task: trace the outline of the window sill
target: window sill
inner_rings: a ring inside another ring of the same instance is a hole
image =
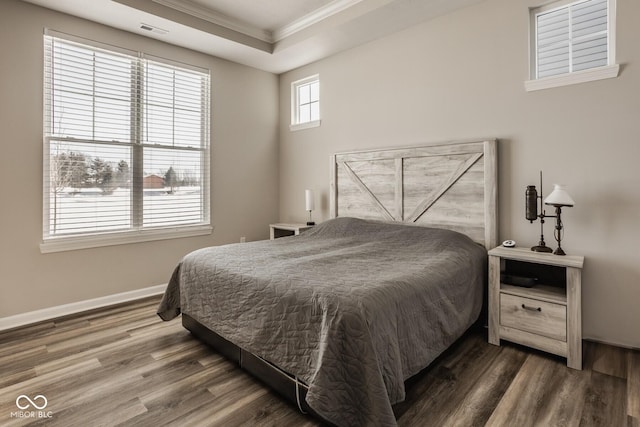
[[[147,230],[140,232],[128,232],[77,237],[62,237],[49,239],[40,243],[40,249],[41,253],[50,253],[75,250],[117,245],[137,243],[161,240],[209,235],[213,232],[213,227],[209,225],[198,226],[152,230]]]
[[[616,64],[576,72],[562,75],[533,80],[525,81],[525,88],[527,92],[575,84],[618,77],[620,65]]]
[[[312,121],[298,124],[291,124],[290,127],[290,131],[295,131],[312,128],[321,126],[321,120],[314,120],[316,121]]]

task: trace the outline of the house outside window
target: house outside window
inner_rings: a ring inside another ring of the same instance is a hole
[[[531,60],[530,80],[525,83],[527,91],[614,77],[618,75],[619,67],[615,62],[615,0],[591,0],[569,1],[564,0],[552,2],[530,10],[531,24]]]
[[[318,75],[315,75],[293,82],[291,88],[292,97],[291,102],[291,107],[292,113],[290,130],[297,130],[320,126],[320,83]]]
[[[48,252],[205,234],[211,233],[209,206],[209,110],[210,76],[207,70],[56,33],[48,30],[44,38],[45,56],[44,85],[44,118],[43,241],[40,251]]]

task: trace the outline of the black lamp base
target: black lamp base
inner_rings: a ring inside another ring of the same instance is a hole
[[[559,247],[553,252],[555,255],[559,255],[563,256],[566,255],[566,254],[562,248],[560,247]]]
[[[551,253],[553,250],[549,247],[543,244],[544,245],[540,245],[532,247],[531,246],[531,250],[537,252]]]
[[[315,225],[315,222],[311,221],[307,221],[306,224],[307,226],[311,226]]]
[[[559,255],[563,256],[567,254],[564,251],[561,247],[561,243],[563,226],[561,218],[561,209],[562,205],[554,205],[556,208],[556,223],[554,236],[556,241],[558,245],[557,249],[553,252],[555,255]]]

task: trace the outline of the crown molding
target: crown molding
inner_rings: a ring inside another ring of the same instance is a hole
[[[334,1],[320,8],[273,31],[273,35],[272,36],[273,42],[278,42],[292,35],[328,18],[349,8],[361,2],[363,0],[334,0]]]
[[[156,3],[224,27],[255,38],[268,43],[275,43],[345,10],[346,10],[364,0],[336,0],[273,31],[264,30],[251,25],[195,3],[189,0],[151,0]]]
[[[154,2],[173,9],[238,32],[268,43],[274,43],[272,32],[257,28],[239,20],[230,17],[195,3],[189,0],[151,0]]]
[[[311,0],[306,4],[329,4],[325,7],[283,26],[269,27],[270,35],[263,31],[256,34],[254,27],[263,28],[258,24],[250,24],[241,17],[227,11],[226,16],[235,19],[223,19],[220,15],[212,16],[211,6],[207,6],[200,0],[93,0],[89,2],[80,0],[21,0],[25,3],[64,13],[135,34],[207,54],[275,74],[287,72],[342,51],[361,45],[442,15],[484,1],[478,0],[328,0],[318,3]],[[141,22],[167,30],[165,35],[140,29]],[[95,35],[90,26],[77,35],[91,40]],[[272,41],[277,28],[277,38],[287,37],[277,42]],[[216,0],[208,0],[214,5]]]

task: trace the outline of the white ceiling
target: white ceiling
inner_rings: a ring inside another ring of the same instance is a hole
[[[335,2],[331,0],[258,0],[251,1],[244,0],[191,0],[191,3],[198,5],[216,13],[227,16],[262,30],[272,32],[302,17],[318,10],[330,4]]]
[[[281,73],[447,13],[483,0],[90,0],[23,0],[31,3],[160,40],[275,73]],[[158,29],[153,31],[141,29],[141,23]]]

